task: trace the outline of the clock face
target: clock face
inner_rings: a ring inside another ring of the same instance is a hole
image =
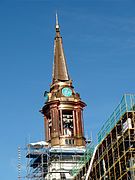
[[[70,88],[66,87],[62,89],[62,94],[67,97],[70,97],[72,94],[72,90]]]

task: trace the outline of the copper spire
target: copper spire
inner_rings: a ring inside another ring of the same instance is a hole
[[[55,82],[62,81],[66,81],[70,80],[67,67],[66,60],[64,53],[64,51],[62,43],[62,37],[60,35],[60,25],[59,27],[57,12],[56,14],[56,33],[54,45],[54,57],[53,72],[53,83],[52,81],[53,85]]]

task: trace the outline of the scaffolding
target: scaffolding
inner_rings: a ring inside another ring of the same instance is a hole
[[[102,141],[98,146],[97,152],[96,152],[93,164],[92,169],[89,176],[89,180],[91,179],[95,180],[97,179],[104,180],[104,178],[111,180],[134,180],[135,176],[135,112],[125,112],[125,113],[120,119],[111,131]]]
[[[43,180],[43,179],[47,173],[48,161],[49,152],[48,148],[46,148],[43,146],[38,145],[34,146],[30,144],[29,143],[26,149],[28,151],[26,152],[27,164],[26,169],[27,173],[26,177],[28,180],[31,179],[39,180]]]
[[[120,103],[102,128],[98,134],[98,144],[95,148],[91,141],[87,148],[81,149],[82,148],[72,147],[68,148],[64,147],[50,147],[42,143],[28,144],[26,156],[27,160],[27,175],[24,177],[29,180],[50,180],[55,179],[56,175],[60,179],[70,179],[79,180],[87,178],[87,180],[135,180],[135,95],[131,94],[125,94]],[[18,179],[21,179],[20,149],[19,147],[18,152],[18,161],[19,165],[18,168]]]
[[[38,143],[34,143],[28,144],[27,148],[25,149],[27,150],[26,154],[27,162],[26,171],[27,171],[26,175],[26,179],[31,180],[31,179],[36,180],[50,180],[55,179],[56,175],[58,177],[57,179],[63,179],[63,180],[68,177],[68,179],[72,179],[71,169],[77,165],[80,158],[84,157],[84,154],[86,157],[86,148],[84,147],[74,147],[70,148],[66,147],[49,147],[42,145],[41,146],[39,141]]]
[[[77,175],[79,172],[81,168],[82,170],[83,166],[84,166],[89,162],[92,157],[94,150],[94,145],[92,142],[89,144],[88,145],[86,148],[86,150],[83,156],[81,157],[80,158],[78,162],[77,164],[76,162],[76,164],[72,169],[70,173],[71,173],[73,177]]]
[[[104,124],[101,129],[98,133],[97,138],[98,136],[98,144],[105,138],[117,123],[119,121],[120,117],[122,117],[125,112],[128,112],[135,111],[135,94],[125,94],[122,99],[120,103],[116,108],[109,118]]]
[[[87,180],[121,180],[134,180],[135,178],[135,95],[131,94],[127,94],[125,95],[124,95],[120,103],[112,114],[111,116],[102,128],[98,134],[98,143],[96,151],[94,155],[94,159],[92,163],[92,166],[90,168],[91,160],[91,158],[88,163],[89,167],[85,165],[85,168],[83,167],[74,178],[75,180],[79,180],[83,177],[87,177]]]
[[[91,168],[90,169],[91,160],[90,158],[89,163],[88,161],[89,166],[85,165],[74,178],[75,180],[79,180],[83,178],[87,177],[87,180],[135,180],[135,95],[130,94],[126,94],[122,99],[121,103],[118,106],[113,113],[111,117],[102,128],[98,134],[99,139],[99,143],[96,150],[92,164]],[[88,171],[89,168],[90,170]]]

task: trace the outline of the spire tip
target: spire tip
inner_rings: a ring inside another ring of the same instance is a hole
[[[58,15],[56,11],[56,30],[59,30],[60,26],[59,28],[58,18]]]

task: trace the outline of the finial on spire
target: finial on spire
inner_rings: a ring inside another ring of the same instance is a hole
[[[62,37],[60,35],[60,29],[58,21],[58,16],[56,11],[56,34],[55,38],[54,51],[54,60],[53,69],[53,73],[52,78],[53,76],[53,80],[52,84],[55,84],[55,82],[62,81],[62,82],[65,81],[69,81],[70,79],[68,72],[68,70],[66,62],[66,58],[65,58],[63,46],[62,41]]]
[[[59,28],[58,18],[57,11],[56,14],[56,31],[59,31],[60,27]]]

